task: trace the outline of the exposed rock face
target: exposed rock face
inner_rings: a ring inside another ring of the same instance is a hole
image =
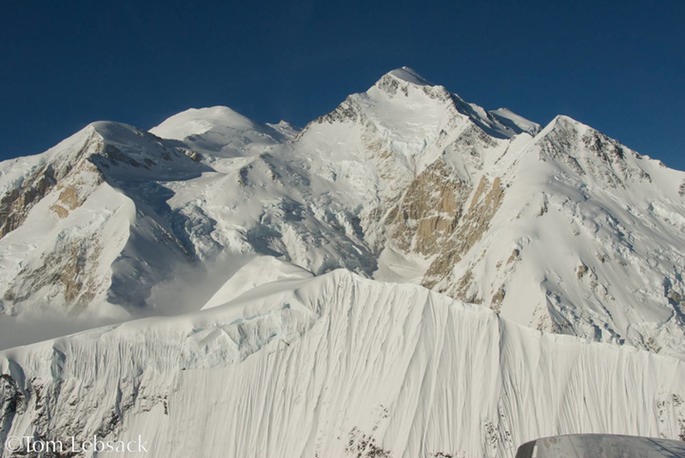
[[[453,267],[461,260],[464,254],[470,250],[489,228],[490,223],[502,203],[504,191],[499,177],[494,178],[491,183],[487,177],[482,177],[476,188],[468,208],[459,224],[453,232],[448,244],[430,266],[422,283],[426,287],[431,288],[451,275]],[[479,302],[483,299],[475,297],[464,297],[464,292],[469,289],[469,280],[473,274],[461,278],[455,287],[444,290],[449,294],[456,298],[473,302]]]
[[[45,166],[34,174],[26,178],[22,184],[18,187],[5,194],[0,201],[0,238],[4,237],[7,233],[19,227],[24,221],[28,213],[35,203],[44,197],[56,184],[56,179],[54,175],[54,171],[51,166]]]
[[[4,445],[13,423],[17,415],[21,416],[26,411],[25,398],[20,389],[16,381],[8,374],[0,374],[0,444]]]
[[[8,233],[21,226],[32,208],[56,188],[60,191],[59,203],[55,204],[52,209],[58,215],[63,218],[67,216],[69,211],[79,207],[92,189],[93,180],[101,182],[103,178],[98,168],[93,162],[92,156],[101,152],[103,145],[102,139],[91,132],[85,132],[61,154],[54,157],[48,157],[44,155],[34,167],[21,177],[18,184],[8,188],[0,200],[0,239]]]
[[[340,267],[381,280],[417,283],[465,301],[482,304],[522,324],[608,342],[631,344],[680,356],[685,355],[682,294],[685,289],[683,174],[659,165],[589,127],[560,115],[544,128],[505,109],[487,111],[403,68],[386,74],[366,92],[347,97],[336,109],[297,131],[284,124],[262,126],[223,106],[189,111],[174,116],[149,132],[118,123],[98,122],[42,155],[0,165],[0,312],[18,315],[32,303],[74,312],[112,307],[134,316],[163,310],[153,295],[196,266],[200,272],[219,258],[260,254],[287,260],[317,275]]]
[[[126,126],[96,122],[44,154],[27,160],[35,162],[14,180],[17,185],[5,187],[5,193],[0,201],[1,233],[5,246],[5,256],[0,257],[5,275],[12,280],[0,282],[0,312],[11,315],[19,314],[23,307],[40,310],[57,309],[74,317],[93,304],[117,299],[117,293],[112,294],[111,287],[140,292],[140,286],[121,285],[121,276],[132,276],[130,270],[113,267],[125,247],[132,232],[144,232],[147,238],[156,232],[161,246],[155,251],[162,253],[170,249],[183,252],[183,242],[168,234],[174,231],[163,227],[163,217],[156,216],[150,224],[128,226],[134,217],[127,206],[134,198],[141,206],[142,211],[149,213],[157,196],[143,185],[144,181],[135,178],[136,174],[145,173],[143,180],[185,178],[207,168],[181,151],[161,143],[159,138]],[[152,259],[139,262],[154,264]],[[141,295],[144,302],[148,292]],[[134,197],[127,202],[127,195]],[[128,246],[134,252],[137,247]]]
[[[445,244],[454,231],[461,218],[464,204],[470,191],[467,184],[459,180],[451,169],[442,160],[438,160],[417,176],[398,203],[391,209],[385,221],[389,228],[390,238],[401,250],[417,252],[427,256],[440,253],[445,248]]]
[[[77,166],[73,172],[59,182],[56,187],[56,192],[59,192],[56,202],[49,207],[59,218],[63,219],[69,216],[70,212],[81,206],[85,201],[94,188],[104,181],[104,177],[98,168],[91,161],[82,161]]]
[[[63,239],[54,250],[46,255],[42,260],[40,265],[26,266],[18,274],[14,283],[5,292],[3,299],[10,303],[21,302],[30,299],[36,291],[50,291],[54,294],[61,294],[63,298],[51,298],[49,302],[63,303],[70,314],[76,314],[89,305],[98,293],[103,293],[109,284],[106,280],[98,277],[97,268],[102,247],[99,241],[85,239],[71,240]],[[44,303],[43,307],[49,307],[51,303]]]

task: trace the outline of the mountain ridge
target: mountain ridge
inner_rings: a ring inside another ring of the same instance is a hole
[[[385,457],[513,457],[519,444],[544,436],[575,433],[615,433],[685,440],[685,271],[685,173],[669,169],[584,124],[561,115],[543,127],[506,109],[486,110],[404,68],[386,74],[366,92],[350,95],[336,108],[298,130],[286,123],[258,124],[224,106],[186,110],[147,132],[119,122],[95,122],[41,155],[0,163],[0,456],[8,458],[27,451],[8,450],[8,438],[146,440],[153,456]]]
[[[156,456],[181,456],[201,451],[206,456],[254,454],[258,456],[464,456],[513,457],[518,444],[542,436],[583,432],[634,434],[668,438],[685,438],[685,395],[682,391],[683,361],[635,349],[585,341],[573,337],[542,333],[510,323],[489,309],[465,304],[417,286],[377,282],[340,269],[317,277],[275,281],[236,298],[229,291],[225,303],[200,312],[181,316],[138,320],[0,353],[4,402],[0,404],[0,444],[6,437],[36,434],[51,441],[73,435],[79,440],[95,435],[123,440],[142,434]]]
[[[340,266],[368,277],[421,284],[465,301],[481,303],[526,326],[685,355],[681,340],[685,290],[681,275],[682,215],[685,174],[665,168],[574,119],[560,115],[543,127],[506,109],[487,111],[420,77],[414,70],[401,68],[383,75],[368,91],[347,97],[337,108],[299,130],[256,123],[224,106],[187,110],[165,120],[148,133],[120,123],[96,122],[37,158],[0,163],[1,214],[6,215],[0,259],[6,273],[0,309],[19,318],[23,310],[65,309],[74,313],[84,308],[98,315],[98,303],[118,316],[166,313],[154,296],[181,272],[198,271],[198,282],[221,259],[252,254],[277,256],[317,275]],[[99,213],[97,199],[86,213],[81,211],[92,193],[104,185],[122,210],[106,209],[89,231],[89,248],[78,248],[83,215]],[[32,246],[35,231],[21,224],[34,211],[34,220],[50,221],[60,229],[45,232],[45,240],[69,240],[41,250]],[[87,156],[95,170],[75,174],[70,160],[56,168],[49,158]],[[120,241],[102,261],[98,241],[104,235]],[[627,277],[639,300],[621,291]],[[176,305],[171,310],[195,310],[203,304]],[[45,175],[34,171],[49,165],[58,172]],[[47,263],[60,267],[47,274],[41,266]],[[118,226],[116,236],[104,229]],[[88,284],[99,284],[84,296]],[[655,243],[643,235],[653,233]],[[64,250],[75,253],[65,259]]]

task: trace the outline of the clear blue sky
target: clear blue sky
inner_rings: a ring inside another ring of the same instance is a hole
[[[428,79],[443,84],[466,99],[490,109],[505,106],[544,125],[556,114],[566,114],[593,126],[641,152],[660,159],[675,168],[685,169],[685,0],[524,1],[412,2],[337,1],[265,2],[243,0],[239,2],[145,1],[62,1],[0,0],[0,159],[40,152],[94,120],[109,119],[149,129],[170,115],[190,107],[226,105],[260,122],[286,120],[300,126],[335,107],[348,93],[364,91],[387,70],[404,65],[411,66]]]

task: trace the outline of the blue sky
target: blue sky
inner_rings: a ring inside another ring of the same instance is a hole
[[[92,121],[108,118],[148,129],[174,113],[190,107],[226,105],[260,122],[286,120],[301,126],[318,115],[331,111],[348,93],[364,91],[385,72],[404,64],[473,102],[490,109],[504,106],[543,125],[557,114],[567,114],[602,131],[642,153],[660,159],[675,168],[685,168],[685,0],[616,1],[509,1],[429,2],[298,2],[78,1],[0,0],[0,159],[40,152]]]

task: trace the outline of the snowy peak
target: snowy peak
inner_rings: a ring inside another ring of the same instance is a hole
[[[196,176],[200,173],[210,169],[199,162],[199,157],[191,150],[173,142],[165,141],[150,133],[126,124],[108,121],[99,121],[89,125],[84,130],[90,132],[88,140],[83,148],[83,154],[87,156],[89,161],[97,167],[106,179],[112,180],[112,184],[141,180],[160,179],[172,180]]]
[[[169,117],[157,126],[151,129],[150,132],[160,137],[170,139],[183,140],[192,135],[201,135],[213,130],[233,129],[237,131],[244,130],[252,130],[257,128],[256,124],[246,117],[226,106],[216,106],[205,108],[192,108]]]
[[[283,135],[284,138],[288,140],[292,140],[299,134],[299,130],[288,122],[284,120],[282,120],[275,124],[271,123],[267,123],[267,127],[268,126]]]
[[[145,431],[159,456],[220,456],[469,456],[512,457],[517,444],[542,436],[586,430],[685,438],[685,269],[685,173],[670,170],[571,118],[560,115],[544,128],[506,109],[489,111],[431,83],[406,67],[389,72],[367,91],[347,97],[339,107],[298,132],[286,123],[259,124],[226,107],[191,109],[171,117],[148,132],[120,123],[96,122],[41,155],[0,162],[0,349],[57,336],[54,316],[73,323],[68,332],[144,316],[151,317],[0,353],[0,456],[6,436],[123,438]]]
[[[1,235],[15,234],[0,240],[0,286],[5,313],[17,313],[24,303],[39,297],[58,272],[54,269],[34,282],[46,262],[84,277],[83,259],[100,259],[96,292],[132,311],[151,304],[152,291],[175,276],[171,265],[187,263],[208,264],[218,256],[273,256],[318,275],[338,267],[381,279],[418,283],[465,301],[482,303],[526,325],[613,342],[627,341],[643,348],[660,348],[678,356],[685,355],[685,347],[675,337],[682,327],[685,287],[682,280],[684,174],[661,167],[593,129],[561,115],[543,128],[505,108],[489,111],[427,81],[409,68],[389,72],[366,92],[350,95],[334,110],[298,132],[286,123],[260,124],[226,107],[191,109],[173,116],[147,132],[120,123],[96,122],[43,155],[0,164]],[[61,306],[78,296],[85,306],[87,282],[66,281],[65,287],[48,290]],[[641,296],[634,310],[605,304],[635,302],[619,292],[624,281]],[[88,231],[92,247],[74,251],[71,245],[82,246],[84,219],[93,222]],[[39,235],[49,241],[34,250],[31,240]],[[99,240],[114,240],[118,236],[105,250],[98,246]],[[549,253],[555,259],[570,259],[563,265],[549,261]],[[247,282],[238,281],[226,287],[241,289]],[[59,256],[72,250],[69,260]],[[216,280],[216,288],[230,279]],[[196,305],[203,305],[216,289]]]
[[[288,125],[279,124],[275,126],[259,124],[226,106],[217,106],[209,108],[190,109],[174,115],[149,131],[159,137],[181,141],[187,148],[210,158],[224,158],[253,156],[262,152],[268,147],[291,138],[294,134],[293,129]]]
[[[569,138],[598,135],[608,138],[607,136],[590,126],[569,116],[560,114],[555,116],[548,124],[539,130],[539,137],[543,137],[553,132]],[[611,138],[611,141],[618,144],[619,143]]]
[[[568,132],[575,131],[580,132],[590,128],[589,126],[580,122],[569,116],[565,115],[557,115],[539,132],[543,135],[553,130],[562,130]]]
[[[16,164],[0,163],[0,213],[3,223],[0,227],[0,312],[11,315],[67,312],[72,314],[128,316],[123,310],[135,308],[144,302],[152,285],[167,274],[174,261],[188,259],[189,253],[172,226],[164,201],[172,195],[166,183],[186,181],[200,176],[211,169],[189,155],[187,150],[144,131],[125,124],[101,121],[91,124],[45,153]]]
[[[457,95],[449,92],[444,86],[432,84],[407,67],[402,67],[385,74],[366,92],[348,96],[335,110],[317,119],[313,124],[354,123],[364,128],[387,129],[398,135],[406,134],[416,139],[418,130],[426,131],[444,131],[444,138],[453,137],[458,132],[473,124],[491,137],[499,139],[509,138],[524,132],[534,135],[539,129],[539,125],[508,110],[501,109],[492,113],[475,104],[466,101]]]
[[[413,70],[407,67],[403,67],[391,71],[385,74],[364,94],[372,99],[396,98],[405,103],[411,103],[415,97],[427,97],[438,101],[438,103],[446,101],[449,97],[449,91],[443,86],[434,84],[428,81],[419,75]]]
[[[109,121],[97,121],[91,123],[67,139],[42,154],[33,157],[37,163],[62,173],[57,173],[58,178],[77,168],[80,163],[85,160],[97,166],[105,174],[121,167],[140,168],[150,170],[160,163],[172,162],[177,159],[193,161],[186,157],[183,149],[177,149],[175,144],[165,142],[156,136],[127,124]],[[21,168],[16,169],[21,172]]]
[[[509,138],[524,132],[534,136],[540,129],[540,125],[514,113],[510,110],[503,108],[492,111],[488,111],[474,103],[469,103],[459,96],[447,90],[444,86],[433,84],[408,67],[401,67],[386,74],[366,93],[371,99],[379,98],[378,92],[385,97],[395,98],[399,95],[404,95],[405,101],[400,96],[398,102],[411,105],[416,104],[414,98],[418,96],[430,99],[437,109],[443,109],[447,103],[449,110],[467,117],[488,135],[497,138]]]
[[[314,136],[320,138],[326,137],[331,144],[346,142],[352,151],[359,149],[368,153],[395,157],[396,167],[419,171],[436,159],[449,144],[459,140],[464,135],[479,137],[477,141],[493,144],[522,134],[535,135],[539,129],[539,125],[508,110],[501,109],[493,113],[450,92],[443,86],[430,83],[411,69],[403,67],[384,74],[367,92],[350,95],[334,110],[311,123],[303,130],[297,140]]]
[[[395,69],[389,72],[385,76],[389,76],[397,79],[401,81],[421,86],[427,85],[432,86],[433,84],[428,81],[411,68],[404,66],[403,67]]]
[[[441,86],[437,86],[425,79],[412,69],[408,67],[402,67],[393,70],[383,75],[365,94],[373,95],[374,91],[378,90],[386,96],[394,96],[398,93],[408,96],[409,90],[418,89],[426,94],[430,93],[433,87],[439,88],[439,92],[443,93],[447,91]]]
[[[556,164],[556,166],[570,174],[576,175],[578,180],[585,182],[586,187],[596,184],[610,188],[627,188],[640,183],[647,185],[653,182],[652,174],[659,171],[655,169],[655,164],[612,138],[568,116],[558,115],[535,137],[528,149],[535,152],[542,161]]]
[[[533,136],[537,134],[541,129],[540,124],[529,120],[513,112],[507,108],[501,108],[488,112],[502,124],[510,128],[510,129],[528,133]]]

